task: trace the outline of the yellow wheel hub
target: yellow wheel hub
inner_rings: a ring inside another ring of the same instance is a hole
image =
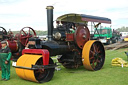
[[[102,67],[104,63],[105,59],[105,52],[103,44],[99,41],[94,40],[90,40],[87,42],[86,43],[84,46],[82,53],[82,61],[85,68],[89,70],[100,70]]]

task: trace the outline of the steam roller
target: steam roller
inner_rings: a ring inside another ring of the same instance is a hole
[[[55,20],[57,25],[55,29],[53,26],[53,11],[54,7],[52,6],[47,6],[47,17],[48,31],[47,40],[41,40],[40,38],[36,37],[32,37],[26,40],[29,42],[24,44],[26,45],[27,44],[28,45],[28,49],[26,49],[22,50],[22,56],[20,56],[15,67],[16,68],[16,72],[19,77],[26,80],[37,82],[46,82],[51,80],[54,74],[55,68],[57,66],[53,61],[51,58],[53,56],[57,56],[58,62],[62,64],[66,69],[79,68],[80,66],[84,66],[86,68],[84,69],[95,71],[99,70],[103,67],[105,60],[105,52],[103,44],[99,41],[93,40],[90,39],[90,34],[87,24],[90,20],[92,22],[107,23],[111,23],[111,20],[107,18],[94,16],[82,14],[73,14],[71,13],[60,16]]]
[[[48,51],[46,50],[41,50],[41,49],[37,51],[40,53],[34,52],[32,52],[36,54],[32,55],[34,54],[24,54],[18,59],[16,64],[17,64],[16,72],[19,77],[23,79],[32,81],[42,83],[42,82],[46,82],[50,80],[52,80],[50,79],[54,76],[53,75],[55,69],[51,67],[50,68],[51,63],[52,65],[53,63],[52,59],[48,57],[49,55]],[[43,67],[42,65],[50,65],[48,66],[50,67],[45,66],[47,67]],[[44,52],[45,53],[41,55],[40,52]],[[30,53],[29,51],[28,53]]]

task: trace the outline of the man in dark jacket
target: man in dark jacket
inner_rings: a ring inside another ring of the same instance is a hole
[[[10,64],[11,52],[10,48],[7,46],[7,42],[6,41],[2,41],[1,43],[2,47],[0,50],[0,62],[2,74],[2,80],[9,80],[10,78]]]

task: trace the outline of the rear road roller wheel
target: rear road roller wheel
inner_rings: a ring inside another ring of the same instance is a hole
[[[17,74],[20,78],[36,82],[43,83],[41,82],[46,82],[51,80],[54,74],[55,68],[42,69],[32,70],[20,68],[16,68],[16,72]],[[25,54],[21,56],[17,61],[17,66],[25,67],[32,68],[32,65],[43,65],[42,55],[35,55],[29,54]],[[54,64],[51,58],[49,60],[49,64]]]
[[[103,44],[99,41],[91,40],[87,42],[84,46],[82,53],[82,60],[84,67],[88,70],[96,70],[94,71],[99,70],[102,68],[102,67],[104,63],[105,59],[105,52]]]
[[[47,82],[51,80],[54,74],[55,68],[52,68],[48,69],[43,69],[45,70],[42,69],[34,70],[34,72],[36,79],[40,82]],[[36,65],[42,65],[43,64],[42,59],[41,57],[37,62]],[[50,62],[48,63],[53,65],[54,63],[52,59],[50,57],[49,61]]]

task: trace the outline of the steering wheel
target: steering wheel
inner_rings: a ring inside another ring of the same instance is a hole
[[[6,29],[0,26],[0,31],[2,31],[4,35],[7,35],[7,33]]]
[[[25,46],[27,45],[28,41],[28,39],[32,37],[36,37],[36,33],[34,29],[30,27],[25,27],[20,30],[19,38],[21,43]],[[27,32],[26,30],[27,28]]]

